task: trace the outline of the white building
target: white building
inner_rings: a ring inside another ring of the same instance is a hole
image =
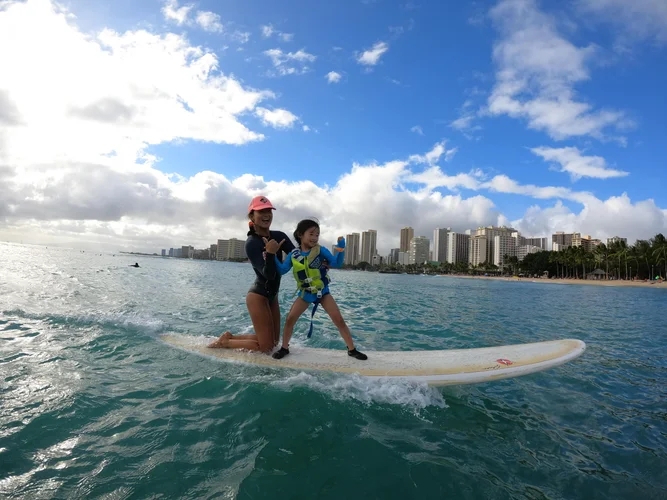
[[[623,243],[627,245],[627,238],[617,237],[619,236],[615,236],[611,238],[607,238],[607,241],[606,246],[608,247],[617,243]]]
[[[234,259],[241,259],[246,258],[245,245],[245,241],[234,238],[227,240],[218,239],[216,257],[218,261]]]
[[[409,252],[401,252],[399,251],[397,263],[403,266],[408,265],[409,263]]]
[[[470,236],[469,243],[469,256],[468,261],[471,266],[476,266],[487,262],[488,256],[487,252],[488,244],[486,235],[476,235],[474,236]]]
[[[412,239],[410,243],[409,260],[409,264],[422,264],[428,261],[429,255],[429,250],[430,242],[428,238],[424,236],[420,236]]]
[[[517,250],[517,242],[521,237],[517,232],[512,234],[500,234],[495,236],[494,241],[494,254],[493,263],[502,269],[505,264],[505,256],[510,257],[516,256]]]
[[[529,254],[533,253],[537,253],[543,250],[542,248],[534,245],[523,245],[517,248],[516,255],[519,261],[523,261],[524,258]]]

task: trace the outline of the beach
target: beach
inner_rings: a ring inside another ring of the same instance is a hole
[[[443,277],[450,277],[470,279],[517,282],[528,282],[550,284],[583,285],[603,286],[612,287],[629,287],[658,288],[667,289],[667,281],[647,281],[639,280],[635,281],[627,280],[599,280],[577,279],[551,279],[523,277],[519,278],[515,277],[470,276],[468,275],[437,275]]]

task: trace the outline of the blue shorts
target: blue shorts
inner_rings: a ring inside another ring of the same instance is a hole
[[[299,297],[300,297],[304,300],[310,304],[314,303],[317,299],[317,294],[309,293],[311,292],[309,292],[303,291],[299,292]],[[329,289],[328,286],[322,290],[321,295],[323,296],[331,293]]]

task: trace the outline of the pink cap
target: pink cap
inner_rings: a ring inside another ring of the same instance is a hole
[[[249,205],[248,210],[248,214],[252,211],[256,211],[265,209],[269,209],[276,210],[268,199],[264,196],[257,196],[252,199]]]

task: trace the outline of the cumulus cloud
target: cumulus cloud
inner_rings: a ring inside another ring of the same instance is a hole
[[[294,34],[290,33],[286,33],[275,29],[272,25],[263,25],[259,28],[264,38],[271,38],[274,34],[284,42],[290,42],[294,38]]]
[[[367,66],[374,66],[378,64],[382,55],[388,51],[389,45],[385,42],[376,42],[373,47],[369,49],[364,51],[357,56],[357,62],[362,65]]]
[[[165,19],[180,26],[198,26],[206,31],[214,33],[219,33],[223,31],[223,25],[221,21],[221,17],[216,13],[209,11],[194,11],[195,5],[191,3],[180,6],[178,0],[165,0],[164,4],[162,8],[162,13]]]
[[[314,62],[317,58],[316,56],[307,52],[303,49],[293,52],[284,52],[280,49],[269,49],[263,53],[270,58],[277,73],[282,76],[304,74],[310,70],[308,63]]]
[[[541,147],[530,149],[535,154],[543,158],[545,161],[556,162],[561,165],[561,171],[569,173],[573,180],[577,180],[584,177],[603,179],[618,177],[623,177],[629,175],[629,172],[612,169],[607,167],[605,159],[598,156],[583,156],[577,147],[556,148]]]
[[[262,119],[263,124],[278,128],[291,128],[298,117],[285,109],[279,109],[269,110],[265,108],[259,107],[256,110],[256,114]]]
[[[410,130],[411,132],[416,133],[420,135],[424,135],[422,127],[418,125],[414,125]]]
[[[100,249],[157,251],[161,248],[191,244],[201,249],[220,238],[245,237],[245,210],[251,197],[263,193],[277,206],[275,228],[291,231],[300,218],[316,215],[322,222],[322,237],[327,246],[340,234],[377,228],[380,252],[385,253],[398,245],[400,227],[412,224],[417,234],[430,235],[434,227],[448,225],[458,231],[508,221],[490,198],[495,192],[553,203],[553,207],[535,206],[513,224],[530,235],[546,235],[555,230],[579,230],[602,238],[618,234],[632,240],[667,231],[667,212],[651,200],[633,201],[624,194],[601,201],[592,193],[560,187],[523,184],[501,173],[489,179],[476,170],[462,172],[455,164],[457,148],[440,141],[426,152],[362,164],[354,163],[331,185],[244,174],[234,178],[206,170],[185,177],[171,172],[169,164],[147,153],[149,145],[181,140],[239,144],[260,140],[264,136],[245,127],[242,118],[258,116],[272,127],[298,123],[298,118],[287,110],[261,104],[275,97],[270,91],[251,89],[221,72],[215,55],[177,35],[131,31],[121,34],[108,29],[94,35],[82,35],[66,12],[42,1],[4,3],[0,16],[0,47],[13,47],[13,51],[0,51],[0,190],[0,238],[37,243],[89,245]],[[561,204],[562,199],[577,207],[578,212]],[[34,45],[37,38],[50,40],[48,44]]]
[[[565,39],[558,31],[552,18],[538,9],[535,0],[502,0],[491,11],[491,18],[501,37],[494,45],[493,58],[497,67],[496,82],[488,99],[487,112],[492,115],[506,115],[527,120],[529,128],[545,131],[553,139],[560,140],[571,137],[587,136],[602,139],[609,129],[625,129],[633,125],[621,110],[605,109],[595,110],[592,105],[578,98],[573,86],[590,78],[588,66],[597,53],[596,45],[577,46]],[[468,124],[460,121],[459,125]]]
[[[331,72],[327,73],[326,77],[329,83],[336,83],[340,82],[342,78],[341,74],[334,71],[329,71]]]

